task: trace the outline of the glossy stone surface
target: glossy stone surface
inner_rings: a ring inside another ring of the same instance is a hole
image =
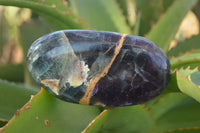
[[[159,47],[151,41],[142,37],[117,33],[111,32],[80,30],[66,30],[55,32],[42,37],[35,41],[28,51],[28,67],[34,79],[55,96],[63,100],[70,102],[84,104],[108,106],[121,106],[139,104],[149,100],[160,94],[167,84],[170,76],[170,67],[168,59]]]

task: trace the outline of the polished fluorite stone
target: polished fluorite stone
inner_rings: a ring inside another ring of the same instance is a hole
[[[168,59],[159,47],[151,41],[145,38],[137,36],[111,32],[83,30],[64,30],[51,33],[36,40],[30,48],[28,54],[28,67],[34,79],[55,96],[63,100],[74,103],[94,105],[111,106],[121,106],[139,104],[147,101],[159,95],[166,86],[169,80],[170,74],[170,67]]]

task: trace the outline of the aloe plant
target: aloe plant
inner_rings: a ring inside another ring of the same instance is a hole
[[[178,43],[176,47],[169,49],[171,41],[173,40],[185,15],[192,10],[199,16],[198,11],[198,0],[115,0],[65,0],[67,1],[58,0],[0,0],[0,5],[7,6],[16,6],[22,8],[29,8],[32,12],[32,16],[36,15],[36,18],[32,17],[32,22],[18,26],[20,37],[21,46],[23,46],[24,56],[26,58],[26,51],[34,40],[46,33],[53,31],[67,29],[89,29],[119,32],[144,36],[153,41],[160,47],[161,47],[168,57],[171,65],[171,73],[170,82],[161,95],[141,105],[110,108],[96,106],[82,105],[64,102],[52,96],[45,90],[34,83],[27,71],[25,58],[23,63],[17,65],[11,64],[0,65],[0,132],[5,133],[27,132],[31,133],[40,132],[62,132],[77,133],[81,132],[86,133],[163,133],[200,133],[200,103],[200,73],[198,69],[200,65],[199,42],[199,34]],[[4,35],[0,34],[1,42]],[[0,51],[3,52],[2,45]]]

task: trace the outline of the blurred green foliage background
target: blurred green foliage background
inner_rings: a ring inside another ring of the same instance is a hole
[[[0,132],[5,133],[28,132],[32,133],[39,132],[60,132],[77,133],[81,132],[94,133],[194,133],[200,133],[200,91],[199,87],[200,83],[200,74],[198,68],[200,65],[200,38],[199,34],[200,8],[200,1],[196,0],[0,0]],[[38,84],[34,82],[27,69],[26,57],[27,51],[31,44],[38,38],[46,34],[55,31],[64,29],[85,29],[110,31],[143,36],[148,38],[158,44],[166,54],[170,60],[172,73],[169,85],[161,95],[145,104],[125,107],[118,107],[107,110],[96,119],[95,119],[106,107],[80,105],[64,102],[53,97],[44,90],[41,90]]]

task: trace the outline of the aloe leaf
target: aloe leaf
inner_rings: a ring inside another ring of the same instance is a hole
[[[122,0],[124,1],[120,0],[116,0],[117,3],[122,11],[124,15],[124,17],[125,15],[127,19],[127,13],[128,15],[127,11],[128,13],[127,5],[126,7],[127,3],[127,0]],[[130,0],[132,1],[134,0]]]
[[[125,16],[122,13],[119,7],[118,6],[116,1],[110,0],[83,0],[70,0],[71,7],[75,14],[76,13],[79,17],[83,17],[84,18],[84,22],[88,23],[89,25],[92,29],[101,30],[114,31],[124,33],[131,33],[131,31],[126,22]]]
[[[39,2],[44,5],[47,5],[52,6],[52,7],[62,11],[66,11],[67,8],[68,10],[67,2],[62,0],[47,0],[43,1],[33,0],[25,0],[28,1]]]
[[[181,22],[184,17],[189,10],[194,6],[197,1],[198,0],[193,0],[187,1],[189,0],[176,0],[173,4],[158,22],[148,35],[147,38],[148,38],[153,41],[166,52],[168,50],[170,43],[174,38]]]
[[[124,1],[120,0],[117,0],[117,4],[118,3],[120,7],[123,12],[124,16],[125,16],[128,23],[131,27],[133,27],[135,23],[136,19],[136,4],[135,0],[122,0]]]
[[[138,12],[136,20],[134,27],[133,34],[135,35],[139,35],[140,25],[141,16],[141,12]]]
[[[175,0],[163,0],[163,6],[165,11],[169,8],[174,1]]]
[[[182,56],[178,57],[177,57],[170,59],[171,68],[172,70],[176,69],[180,69],[181,67],[185,68],[187,67],[194,68],[200,66],[200,53],[189,53]]]
[[[61,21],[56,19],[53,17],[52,16],[41,13],[40,14],[40,15],[44,21],[45,22],[47,23],[50,28],[57,31],[57,30],[61,30],[70,29],[71,27],[66,25],[65,23],[61,22]]]
[[[10,120],[12,116],[13,116],[16,111],[17,110],[19,109],[30,99],[31,95],[36,94],[36,91],[33,89],[17,84],[3,80],[0,80],[0,114],[0,119],[3,120]]]
[[[106,108],[105,110],[100,113],[102,114],[100,114],[93,120],[91,122],[84,130],[84,131],[81,132],[83,133],[90,133],[99,132],[99,131],[103,126],[104,123],[106,119],[107,113],[108,110]]]
[[[98,108],[94,106],[90,106],[68,103],[60,100],[56,98],[47,92],[46,90],[42,89],[38,94],[33,97],[32,98],[23,108],[21,108],[2,130],[2,133],[7,133],[26,132],[33,133],[40,132],[44,132],[53,133],[57,132],[61,133],[62,132],[77,133],[82,131],[92,119],[96,117],[99,112]]]
[[[177,133],[187,133],[187,131],[190,131],[192,133],[196,133],[196,131],[200,131],[200,125],[199,127],[200,119],[200,114],[199,116],[200,108],[199,103],[192,99],[188,97],[189,98],[185,98],[182,102],[179,101],[180,104],[178,104],[166,112],[160,117],[156,121],[153,128],[151,129],[150,133],[161,133],[159,132],[166,133],[170,133],[168,132]],[[159,107],[164,107],[165,104],[167,107],[167,103],[164,102],[162,106]],[[169,101],[173,102],[174,101],[169,99]],[[170,105],[172,104],[174,103],[170,103]],[[179,103],[176,101],[175,101],[175,102]],[[159,110],[161,110],[160,108]]]
[[[171,57],[172,56],[176,56],[174,57],[179,56],[180,56],[180,55],[185,53],[188,52],[195,50],[200,49],[200,46],[198,42],[200,42],[200,34],[198,35],[192,36],[191,38],[184,40],[186,41],[180,42],[178,43],[177,46],[171,49],[170,50],[167,54],[167,56]]]
[[[144,109],[145,108],[140,105],[135,105],[137,106],[118,107],[112,108],[110,109],[106,112],[94,122],[90,128],[87,133],[93,133],[89,131],[104,133],[109,133],[111,132],[116,133],[129,132],[134,133],[132,132],[140,133],[144,133],[148,131],[153,125],[153,121],[154,122],[150,115],[148,111]],[[99,126],[101,127],[99,131],[94,129],[96,128],[94,127],[99,127]]]
[[[8,64],[6,65],[0,66],[0,79],[3,79],[16,82],[23,82],[24,80],[24,75],[23,77],[24,73],[24,69],[23,71],[24,67],[23,64],[17,64],[19,65],[12,64]]]
[[[4,126],[8,121],[4,120],[0,120],[0,128]]]
[[[64,28],[69,27],[73,29],[81,29],[85,27],[87,27],[79,22],[81,21],[75,20],[74,15],[71,14],[69,10],[66,10],[64,13],[63,11],[58,9],[53,5],[47,5],[40,2],[27,1],[19,0],[1,0],[0,3],[0,5],[12,6],[16,6],[24,8],[29,8],[35,11],[35,12],[44,14],[51,18],[56,20],[59,21],[60,25],[62,22],[62,24],[67,27],[61,27]]]
[[[196,68],[192,70],[190,69],[183,69],[177,70],[177,80],[178,86],[181,91],[187,95],[191,96],[193,98],[199,102],[200,102],[200,88],[199,84],[200,78],[200,73],[197,68]]]
[[[163,12],[163,0],[135,0],[136,4],[137,12],[140,12],[141,13],[140,28],[139,35],[142,35],[143,36],[148,33],[151,28],[158,20],[162,14]]]
[[[188,100],[188,98],[185,94],[184,96],[182,93],[175,92],[177,93],[172,93],[166,94],[166,95],[162,97],[158,100],[153,105],[149,107],[149,111],[150,111],[154,119],[156,119],[156,120],[163,116],[164,114],[172,109],[177,107],[177,106],[183,102],[185,101],[183,100]]]
[[[176,76],[177,73],[174,71],[175,72],[171,72],[170,79],[168,84],[167,87],[166,86],[164,93],[165,91],[165,95],[166,94],[173,92],[180,92],[179,88],[178,88]]]

